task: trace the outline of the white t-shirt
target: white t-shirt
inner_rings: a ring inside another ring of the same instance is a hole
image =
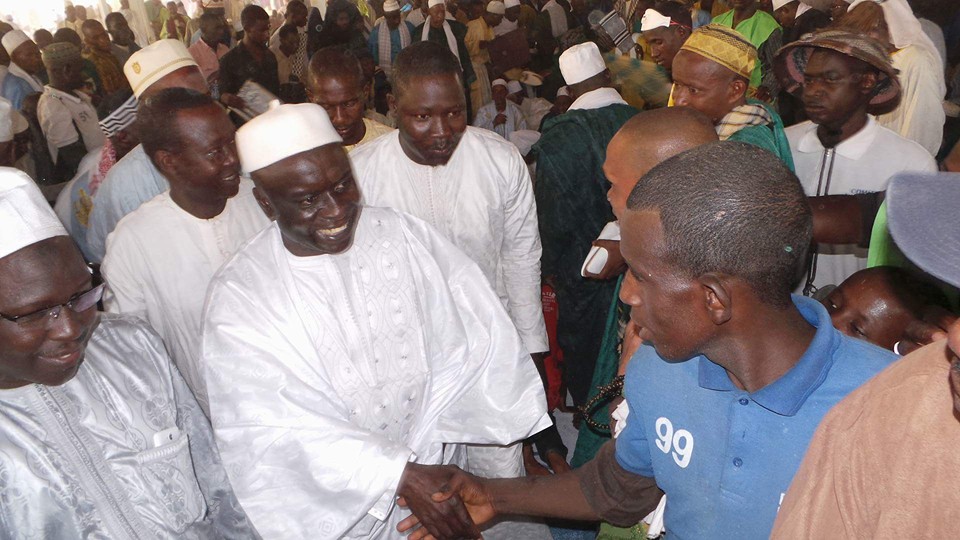
[[[38,102],[38,116],[42,131],[47,141],[51,157],[56,162],[59,148],[68,146],[82,139],[87,152],[104,145],[105,137],[99,126],[96,111],[89,97],[80,91],[75,94],[64,92],[47,85]]]

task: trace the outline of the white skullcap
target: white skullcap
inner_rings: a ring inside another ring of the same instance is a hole
[[[507,82],[503,79],[502,78],[498,78],[491,82],[491,88],[495,86],[501,86],[508,87],[508,86]]]
[[[568,87],[566,86],[562,86],[564,87],[559,88],[556,93],[557,97],[561,96],[565,96],[569,97],[570,96]]]
[[[774,11],[775,11],[788,4],[792,2],[798,0],[772,0],[772,6]]]
[[[197,64],[183,43],[174,39],[161,39],[132,54],[125,64],[123,70],[135,96],[139,98],[142,93],[154,83],[163,77],[174,71],[184,67],[197,66]]]
[[[445,5],[443,0],[429,0],[428,3],[428,9],[438,5]]]
[[[32,40],[21,30],[14,30],[5,34],[2,39],[2,45],[10,56],[17,48],[24,43]]]
[[[510,133],[508,137],[509,141],[515,145],[523,156],[526,156],[530,151],[533,145],[540,139],[541,135],[539,132],[532,130],[518,130]]]
[[[581,82],[602,72],[607,68],[602,56],[596,44],[592,42],[588,42],[575,45],[563,52],[559,58],[559,66],[565,82],[569,85]]]
[[[487,4],[486,11],[492,14],[504,15],[505,11],[504,3],[498,0],[493,0]]]
[[[383,5],[383,12],[390,12],[399,11],[400,7],[397,0],[386,0]]]
[[[247,175],[298,153],[334,143],[341,144],[342,139],[333,126],[326,112],[321,106],[311,103],[282,105],[275,100],[268,111],[254,118],[237,130],[236,137],[236,144],[243,171]]]
[[[67,232],[36,184],[24,173],[14,168],[0,167],[0,230],[4,230],[0,237],[0,259],[42,240],[59,236],[68,236]]]
[[[13,118],[12,114],[13,110],[11,102],[3,98],[0,98],[0,143],[6,143],[12,141],[14,137],[13,122]]]
[[[671,18],[660,13],[653,9],[646,9],[641,20],[641,32],[645,32],[662,27],[669,27],[671,23]]]
[[[517,80],[512,80],[507,83],[508,94],[512,94],[522,92],[522,86]]]
[[[505,8],[507,9],[520,6],[521,4],[519,0],[505,0]]]

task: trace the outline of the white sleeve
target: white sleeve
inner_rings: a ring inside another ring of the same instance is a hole
[[[57,99],[43,94],[38,104],[38,117],[42,132],[47,141],[52,153],[57,149],[71,145],[79,140],[80,136],[75,127],[68,109]],[[56,156],[52,156],[56,161]]]
[[[113,313],[146,313],[146,302],[143,294],[145,277],[137,264],[145,259],[139,249],[140,245],[128,230],[121,227],[109,235],[107,239],[107,250],[101,266],[101,273],[107,285],[103,300],[105,311]]]

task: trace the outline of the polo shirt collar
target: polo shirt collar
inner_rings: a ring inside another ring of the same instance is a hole
[[[835,149],[838,154],[852,160],[859,160],[871,147],[878,133],[880,128],[874,117],[868,114],[866,124],[859,131],[849,138],[841,142]],[[823,152],[825,149],[817,135],[817,124],[811,123],[812,129],[807,132],[801,139],[798,146],[798,150],[804,153]]]
[[[750,395],[751,399],[761,406],[777,414],[784,416],[792,416],[796,414],[810,395],[822,384],[833,364],[835,351],[840,343],[839,333],[833,328],[830,317],[826,310],[819,302],[802,296],[795,295],[791,298],[805,320],[816,328],[814,337],[806,351],[795,365],[779,379]],[[702,388],[718,391],[740,391],[733,383],[725,369],[703,356],[699,356],[699,384]]]
[[[59,90],[49,85],[47,85],[44,87],[47,93],[62,100],[64,99],[70,101],[74,103],[79,103],[82,101],[81,98],[73,94]]]

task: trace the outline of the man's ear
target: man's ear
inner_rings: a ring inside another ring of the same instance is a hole
[[[396,110],[396,106],[397,100],[393,91],[387,94],[388,111],[389,110]]]
[[[741,97],[745,95],[749,87],[748,81],[737,75],[730,83],[729,88],[730,91],[728,95],[729,102],[732,104],[737,102]]]
[[[276,213],[272,205],[267,197],[258,187],[254,187],[252,191],[255,198],[262,211],[272,221],[276,221]]]
[[[156,151],[152,157],[152,158],[158,169],[164,176],[173,176],[169,173],[176,171],[179,159],[175,153],[160,149]]]
[[[709,273],[701,276],[698,279],[702,289],[704,306],[706,310],[708,318],[717,326],[724,324],[732,318],[732,299],[731,290],[726,276],[714,273]]]
[[[877,73],[873,72],[867,72],[862,75],[860,82],[860,90],[861,94],[867,95],[872,97],[876,91],[879,81]]]

